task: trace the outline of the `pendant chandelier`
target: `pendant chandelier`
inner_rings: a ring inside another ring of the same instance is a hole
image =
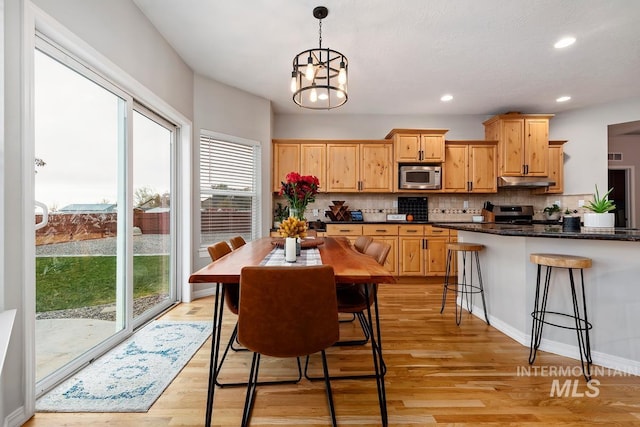
[[[291,90],[293,94],[293,101],[300,107],[319,110],[329,110],[343,105],[347,100],[348,60],[344,55],[337,51],[327,48],[322,48],[322,20],[328,16],[328,8],[320,6],[313,9],[313,16],[319,20],[319,47],[303,51],[293,58],[293,70],[291,76]]]

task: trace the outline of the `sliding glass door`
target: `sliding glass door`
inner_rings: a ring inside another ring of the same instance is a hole
[[[34,64],[35,147],[36,251],[36,378],[38,394],[110,348],[132,333],[133,329],[176,302],[173,199],[175,126],[134,102],[133,97],[111,84],[47,42],[39,39]]]

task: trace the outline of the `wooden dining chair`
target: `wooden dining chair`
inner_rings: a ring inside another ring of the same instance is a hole
[[[337,426],[325,351],[339,339],[338,309],[337,305],[335,279],[333,269],[330,265],[301,267],[244,267],[241,272],[240,286],[241,290],[238,326],[238,341],[254,353],[251,366],[241,426],[248,426],[255,397],[260,359],[261,355],[283,358],[307,356],[319,352],[321,353],[327,397],[332,425]]]
[[[354,247],[357,251],[361,253],[365,253],[365,251],[369,245],[370,245],[373,240],[374,239],[370,236],[359,236],[354,243]]]
[[[229,239],[229,241],[233,250],[235,250],[242,246],[246,244],[246,242],[242,236],[236,236]]]

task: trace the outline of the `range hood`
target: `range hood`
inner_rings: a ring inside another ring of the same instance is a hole
[[[555,182],[551,180],[546,177],[530,177],[502,176],[498,178],[498,187],[523,188],[529,188],[546,187],[555,185]]]

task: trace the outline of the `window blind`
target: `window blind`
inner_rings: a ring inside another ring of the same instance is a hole
[[[258,216],[259,210],[258,178],[260,149],[256,143],[227,140],[202,133],[200,137],[200,190],[201,246],[205,246],[240,235],[247,240],[251,240],[257,236],[259,220]]]

